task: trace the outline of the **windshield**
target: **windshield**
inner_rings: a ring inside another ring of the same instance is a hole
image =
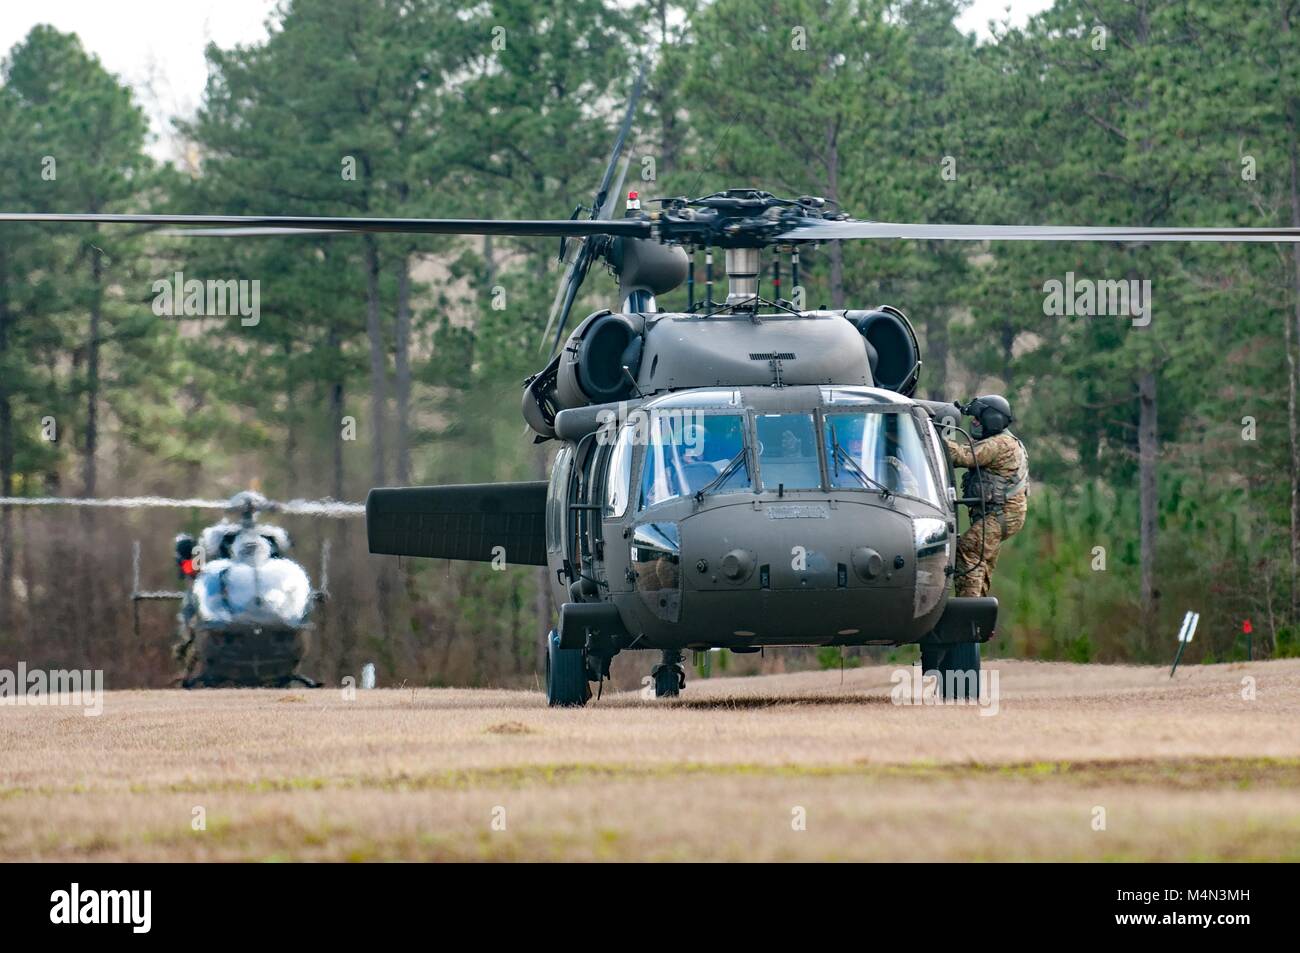
[[[710,493],[726,493],[751,489],[751,480],[744,450],[744,418],[738,414],[706,414],[696,410],[654,411],[651,422],[645,464],[642,469],[640,507],[645,508],[673,499],[706,490]]]
[[[819,489],[821,485],[821,474],[817,451],[814,420],[812,414],[762,414],[755,418],[759,456],[759,465],[764,488],[770,490],[782,486],[786,489]]]
[[[824,439],[831,487],[852,489],[878,489],[882,486],[895,493],[919,498],[941,507],[940,495],[914,419],[909,413],[891,412],[846,412],[826,414]]]

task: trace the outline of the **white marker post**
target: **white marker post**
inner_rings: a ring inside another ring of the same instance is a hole
[[[1189,610],[1185,615],[1178,637],[1179,645],[1171,670],[1170,677],[1173,677],[1186,645],[1191,642],[1199,621],[1199,614]]]

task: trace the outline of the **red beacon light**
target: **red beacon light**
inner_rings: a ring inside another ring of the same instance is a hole
[[[634,190],[630,190],[627,195],[626,207],[627,211],[640,210],[641,207],[639,197],[639,193]]]

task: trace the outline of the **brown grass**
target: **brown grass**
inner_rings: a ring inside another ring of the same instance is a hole
[[[678,703],[648,701],[633,692],[610,695],[583,710],[548,710],[537,693],[484,690],[374,690],[347,702],[339,691],[136,691],[109,693],[99,719],[60,708],[0,708],[0,859],[389,859],[1159,859],[1300,859],[1300,659],[1279,662],[1187,667],[1170,680],[1166,669],[998,661],[1001,711],[988,718],[971,709],[891,705],[890,667],[825,672],[691,682]],[[1241,697],[1245,677],[1255,679],[1256,699]],[[1105,809],[1106,831],[1092,829],[1096,808]],[[196,808],[204,810],[207,830],[191,829]]]

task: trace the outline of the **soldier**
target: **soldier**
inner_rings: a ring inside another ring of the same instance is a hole
[[[962,496],[980,500],[970,504],[970,526],[958,539],[956,590],[957,596],[987,596],[1002,544],[1022,528],[1026,517],[1029,482],[1027,452],[1019,439],[1007,429],[1013,419],[1009,403],[1001,395],[985,395],[974,399],[963,409],[959,403],[957,408],[977,422],[973,446],[944,439],[952,466],[969,468],[962,481]]]

